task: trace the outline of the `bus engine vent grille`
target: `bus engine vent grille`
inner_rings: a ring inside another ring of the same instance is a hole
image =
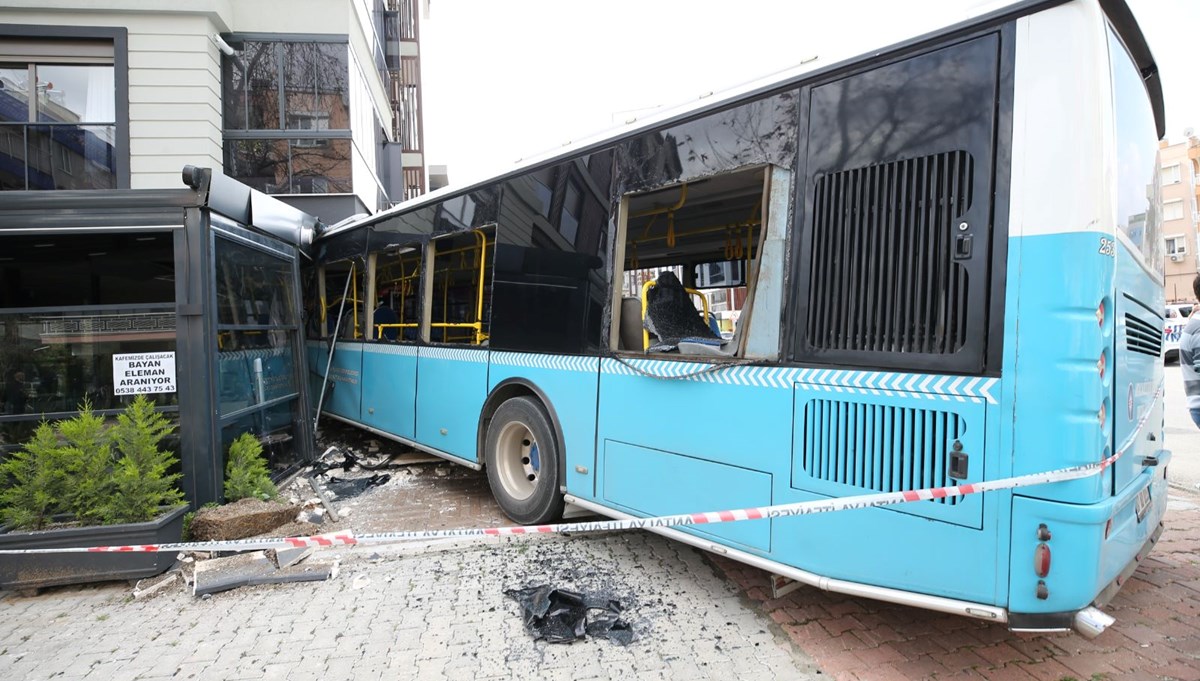
[[[1125,315],[1127,348],[1129,351],[1157,357],[1161,354],[1163,339],[1162,323],[1157,326],[1147,322],[1126,311]]]
[[[961,438],[966,429],[964,420],[955,413],[935,410],[819,399],[813,399],[804,405],[802,466],[807,474],[817,479],[885,493],[954,485],[960,482],[948,477],[949,460],[954,441]],[[930,500],[935,503],[952,506],[961,503],[958,497]]]
[[[946,355],[959,351],[967,341],[968,283],[966,271],[955,258],[971,258],[970,239],[957,244],[957,225],[972,203],[973,158],[966,151],[954,151],[831,173],[818,178],[814,192],[811,272],[806,340],[813,349]]]

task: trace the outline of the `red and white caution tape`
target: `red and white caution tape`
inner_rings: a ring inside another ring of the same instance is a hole
[[[1141,431],[1164,390],[1161,384],[1150,405],[1131,434],[1114,454],[1100,461],[1046,472],[954,486],[861,495],[741,509],[629,519],[542,525],[376,533],[355,536],[350,531],[306,537],[252,539],[216,542],[173,543],[160,545],[0,550],[0,555],[76,552],[233,551],[290,548],[297,547],[395,543],[409,541],[455,538],[488,537],[560,533],[565,534],[634,529],[644,529],[788,517],[886,506],[918,501],[947,498],[1079,479],[1098,474],[1110,467],[1125,454]]]
[[[133,553],[185,551],[210,552],[223,551],[242,551],[295,548],[343,546],[358,543],[351,530],[304,537],[250,539],[197,542],[182,542],[155,544],[87,547],[70,547],[35,549],[16,549],[0,550],[0,555],[11,554],[78,553]]]

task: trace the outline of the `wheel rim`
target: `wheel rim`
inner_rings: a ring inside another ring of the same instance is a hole
[[[499,435],[496,445],[496,466],[499,479],[506,493],[516,500],[525,500],[535,492],[540,476],[540,453],[536,438],[531,431],[524,423],[514,421],[505,425]]]

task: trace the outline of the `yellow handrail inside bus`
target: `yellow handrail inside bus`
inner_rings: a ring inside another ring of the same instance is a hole
[[[445,274],[443,286],[443,321],[431,323],[430,328],[449,329],[472,329],[469,338],[474,345],[482,344],[490,336],[482,330],[483,297],[486,280],[486,256],[487,236],[482,229],[472,230],[476,241],[476,245],[463,247],[437,253],[435,257],[460,252],[460,269],[466,270],[465,255],[467,251],[472,252],[472,269],[477,270],[477,279],[474,322],[457,322],[453,323],[448,321],[448,297],[450,273],[454,268],[448,268],[443,271]],[[443,333],[443,341],[448,340],[448,335]]]
[[[648,305],[647,298],[648,290],[652,287],[656,285],[656,281],[652,280],[644,283],[641,292],[641,315],[643,322],[643,351],[649,349],[649,332],[644,326],[644,322],[647,312]],[[701,301],[703,310],[703,321],[707,326],[710,312],[708,301],[706,296],[698,290],[684,287],[686,292],[699,297]]]

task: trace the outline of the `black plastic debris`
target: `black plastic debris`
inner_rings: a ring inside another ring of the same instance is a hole
[[[382,485],[389,481],[391,476],[387,474],[377,474],[369,477],[348,479],[330,477],[324,485],[327,489],[341,499],[350,498],[362,494],[367,488]]]
[[[588,635],[598,638],[604,638],[623,646],[629,644],[634,636],[629,623],[619,618],[621,607],[617,600],[591,596],[578,592],[554,588],[549,585],[541,585],[521,589],[506,590],[505,594],[521,605],[526,629],[535,640],[544,640],[550,643],[570,643]]]
[[[605,638],[622,646],[628,645],[632,641],[633,633],[629,623],[619,618],[616,613],[608,611],[600,611],[589,615],[586,627],[586,635],[598,638]]]

